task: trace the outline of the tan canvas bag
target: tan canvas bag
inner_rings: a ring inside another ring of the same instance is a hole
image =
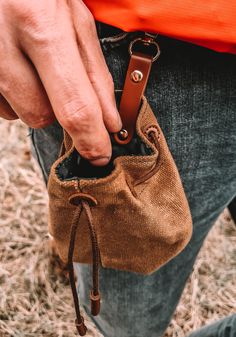
[[[49,230],[54,240],[59,254],[62,260],[68,263],[72,291],[74,299],[77,318],[76,325],[80,335],[86,335],[86,329],[79,308],[79,301],[76,291],[73,268],[73,261],[92,264],[93,270],[93,288],[90,295],[91,301],[91,311],[93,315],[97,315],[100,308],[100,298],[98,280],[98,267],[101,266],[145,274],[150,274],[182,251],[190,239],[192,232],[192,221],[188,204],[177,168],[169,150],[163,133],[147,100],[143,94],[154,57],[138,52],[132,52],[124,87],[123,92],[115,91],[123,124],[123,128],[119,134],[111,135],[113,150],[113,156],[111,162],[104,168],[94,167],[80,157],[67,133],[64,133],[64,141],[61,156],[52,166],[48,183],[49,201]],[[144,43],[154,43],[151,39],[145,38]]]

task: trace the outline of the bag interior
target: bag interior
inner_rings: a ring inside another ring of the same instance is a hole
[[[96,166],[92,165],[89,161],[80,156],[80,154],[75,150],[58,165],[56,169],[56,172],[60,180],[64,181],[65,180],[92,179],[96,179],[105,177],[111,174],[114,168],[114,159],[120,156],[131,155],[140,156],[151,155],[153,152],[153,150],[145,144],[139,136],[135,133],[130,143],[125,145],[117,144],[114,139],[111,133],[110,137],[112,145],[112,156],[110,162],[105,166]],[[115,92],[116,102],[118,110],[119,112],[119,107],[121,95],[121,91]]]
[[[86,179],[96,179],[108,176],[113,171],[114,167],[114,159],[120,156],[131,155],[140,156],[149,155],[153,153],[152,149],[147,146],[136,134],[132,140],[129,144],[123,145],[118,144],[113,140],[113,136],[111,136],[112,148],[112,156],[110,162],[105,166],[96,166],[92,165],[89,161],[80,156],[78,152],[75,150],[57,166],[56,171],[58,176],[60,180]]]

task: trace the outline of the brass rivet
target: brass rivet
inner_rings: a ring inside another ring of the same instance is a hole
[[[134,70],[131,74],[131,78],[133,82],[140,82],[143,78],[143,74],[142,72],[138,70]]]
[[[128,131],[126,129],[122,129],[118,132],[118,136],[120,140],[124,140],[128,138]]]

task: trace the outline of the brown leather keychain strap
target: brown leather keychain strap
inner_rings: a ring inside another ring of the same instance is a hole
[[[131,56],[126,76],[121,98],[119,110],[122,122],[122,129],[117,133],[113,135],[117,143],[122,144],[126,144],[130,142],[132,138],[135,131],[136,122],[139,110],[141,99],[146,87],[150,72],[153,59],[153,57],[139,52],[133,52]]]

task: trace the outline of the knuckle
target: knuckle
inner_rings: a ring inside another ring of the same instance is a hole
[[[76,1],[68,0],[66,0],[70,2],[70,6],[72,9],[72,14],[73,12],[76,14],[75,19],[76,24],[81,34],[78,34],[78,38],[80,41],[80,37],[84,34],[82,32],[86,33],[87,36],[91,37],[96,37],[97,35],[97,31],[94,17],[90,10],[88,8],[84,3],[83,1],[79,1],[77,4]],[[78,13],[79,11],[79,16],[75,13]]]
[[[82,14],[80,18],[80,24],[81,24],[86,28],[90,28],[94,33],[94,28],[96,32],[96,30],[94,20],[94,18],[91,12],[86,8],[85,7],[85,11],[84,9],[81,14]]]
[[[113,79],[111,74],[109,71],[104,74],[106,75],[102,75],[105,73],[101,73],[103,74],[99,76],[97,72],[93,70],[94,71],[87,71],[88,75],[89,73],[90,82],[95,85],[96,85],[98,93],[104,91],[104,85],[106,89],[106,92],[111,93],[113,94],[115,88]],[[100,84],[101,80],[99,79],[103,78],[103,84],[105,84],[101,86]]]
[[[61,119],[62,117],[63,126],[67,129],[71,130],[78,129],[78,124],[80,129],[87,127],[91,120],[91,116],[94,110],[94,106],[91,102],[89,103],[81,103],[80,101],[79,105],[77,102],[73,101],[74,102],[69,102],[64,105],[63,108],[60,113]]]
[[[39,128],[43,128],[49,126],[54,121],[54,117],[53,119],[51,118],[49,119],[45,119],[29,122],[25,123],[28,125],[33,128],[37,129]]]
[[[4,9],[4,14],[14,26],[17,30],[18,36],[20,43],[28,42],[30,43],[46,45],[50,44],[53,41],[58,40],[62,37],[59,36],[59,29],[56,29],[56,15],[50,13],[49,7],[39,1],[32,1],[24,0],[20,1],[16,0],[10,0],[5,2]]]
[[[93,27],[94,27],[94,18],[92,14],[88,9],[85,13],[86,13],[85,16],[85,17],[87,24]]]
[[[16,3],[14,7],[15,19],[18,23],[19,37],[21,39],[25,42],[28,42],[41,45],[48,44],[55,40],[58,35],[58,29],[54,29],[56,25],[54,16],[49,15],[47,11],[47,6],[43,6],[32,4],[28,1],[24,1],[23,5],[17,4]]]
[[[20,2],[15,0],[12,0],[8,2],[8,10],[13,13],[16,20],[25,24],[34,24],[38,23],[38,19],[40,15],[40,8],[34,3],[24,0]]]
[[[55,119],[55,118],[54,114],[50,113],[48,109],[48,111],[39,109],[36,107],[32,108],[32,105],[26,107],[21,103],[23,102],[17,102],[14,110],[16,111],[17,115],[19,115],[22,121],[29,126],[33,128],[42,128],[47,126],[51,124]]]
[[[45,25],[40,26],[29,26],[25,27],[24,32],[24,41],[30,43],[30,45],[38,46],[40,48],[50,48],[53,42],[54,44],[61,39],[61,35],[60,37],[59,34],[58,30],[53,28],[53,24],[52,26],[46,24],[48,28],[46,29],[45,30]]]

